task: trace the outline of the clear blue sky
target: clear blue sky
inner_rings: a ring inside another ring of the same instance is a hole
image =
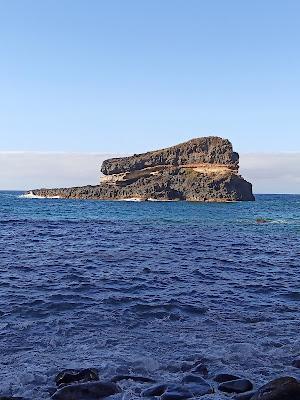
[[[253,0],[249,1],[233,0],[96,0],[0,0],[0,150],[67,151],[128,153],[142,151],[172,144],[197,136],[216,135],[230,138],[239,152],[300,151],[300,0]]]

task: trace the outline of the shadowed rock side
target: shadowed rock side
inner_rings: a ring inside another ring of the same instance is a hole
[[[206,137],[192,140],[182,144],[165,149],[127,157],[110,159],[103,162],[101,170],[104,175],[99,185],[56,189],[42,189],[34,190],[28,193],[35,196],[88,199],[117,200],[133,199],[146,200],[178,200],[201,201],[254,201],[251,184],[243,179],[238,173],[238,163],[239,157],[237,153],[233,152],[232,145],[228,140],[217,137]]]

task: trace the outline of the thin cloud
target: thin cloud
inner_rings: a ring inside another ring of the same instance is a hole
[[[90,184],[96,185],[99,181],[100,171],[101,164],[103,160],[112,156],[111,154],[58,153],[6,152],[0,153],[0,188],[3,190],[25,190],[42,187],[59,187],[78,186]]]
[[[247,179],[253,183],[254,192],[259,193],[300,193],[300,152],[296,152],[294,153],[256,153],[242,154],[240,157],[241,174]]]

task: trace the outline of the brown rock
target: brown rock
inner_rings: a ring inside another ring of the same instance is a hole
[[[233,152],[232,146],[229,140],[211,136],[193,139],[187,142],[167,148],[127,157],[109,159],[104,161],[102,165],[101,172],[105,175],[119,174],[143,169],[151,167],[164,166],[178,166],[186,164],[202,164],[204,163],[229,165],[236,169],[239,157],[237,153]]]
[[[259,389],[256,393],[250,400],[300,400],[300,384],[295,378],[289,377],[284,377],[273,380]]]

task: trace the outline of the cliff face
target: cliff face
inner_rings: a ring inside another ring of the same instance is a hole
[[[222,201],[246,201],[255,200],[252,191],[252,185],[243,179],[238,173],[238,154],[233,151],[231,143],[227,140],[217,137],[205,137],[192,140],[169,148],[128,157],[110,159],[103,162],[101,170],[104,175],[101,180],[100,185],[63,189],[41,189],[32,191],[32,194],[47,197],[77,198],[113,200],[123,199],[160,200]]]
[[[165,149],[159,150],[122,158],[115,158],[104,161],[102,165],[101,172],[105,175],[117,174],[135,171],[150,167],[165,166],[176,166],[192,164],[196,164],[211,163],[229,166],[237,167],[239,155],[233,151],[232,146],[228,140],[217,137],[204,137],[191,140],[187,142]]]

